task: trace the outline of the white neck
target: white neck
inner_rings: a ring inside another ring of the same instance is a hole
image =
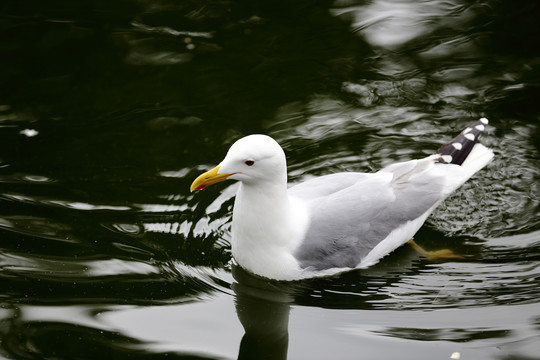
[[[304,211],[287,193],[286,181],[276,183],[271,182],[251,184],[241,183],[236,196],[233,214],[232,237],[232,253],[239,265],[256,274],[266,277],[286,280],[296,278],[301,269],[292,254],[294,249],[302,238],[307,226],[307,216]]]

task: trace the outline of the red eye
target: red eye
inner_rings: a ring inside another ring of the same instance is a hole
[[[245,163],[245,165],[249,166],[253,166],[255,163],[255,161],[251,160],[247,160],[243,163]]]

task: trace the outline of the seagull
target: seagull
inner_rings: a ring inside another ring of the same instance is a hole
[[[240,182],[235,199],[232,220],[232,255],[237,264],[252,274],[269,279],[290,281],[314,277],[328,276],[349,270],[366,268],[379,262],[382,258],[410,240],[437,206],[455,190],[493,159],[493,151],[476,142],[488,123],[487,118],[481,118],[432,155],[425,158],[392,164],[374,173],[342,172],[314,178],[288,188],[286,157],[280,145],[269,136],[257,134],[244,137],[233,143],[221,164],[196,178],[191,186],[191,191],[200,190],[208,186],[228,179]]]

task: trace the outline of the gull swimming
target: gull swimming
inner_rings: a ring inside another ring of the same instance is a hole
[[[196,178],[191,187],[191,192],[228,179],[241,182],[235,199],[232,222],[232,255],[237,264],[248,271],[262,277],[278,280],[292,280],[331,275],[348,270],[368,267],[377,263],[385,256],[410,240],[437,206],[456,189],[492,160],[493,151],[476,142],[488,123],[487,118],[481,118],[432,155],[425,158],[392,164],[374,173],[342,172],[314,178],[288,188],[286,159],[283,149],[274,139],[265,135],[250,135],[240,139],[231,146],[224,159],[218,166]]]

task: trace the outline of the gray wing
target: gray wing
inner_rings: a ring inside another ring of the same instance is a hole
[[[312,197],[308,205],[310,213],[310,224],[303,242],[295,252],[295,256],[303,268],[310,268],[320,270],[337,267],[356,267],[368,253],[394,230],[421,216],[430,210],[443,196],[444,179],[430,174],[426,169],[433,166],[433,161],[425,159],[396,164],[373,174],[356,174],[356,181],[352,175],[342,174],[335,174],[330,177],[324,177],[312,186],[308,183],[297,193],[307,198],[311,191]],[[328,184],[324,186],[319,182],[336,181],[342,188]]]
[[[345,189],[364,179],[371,177],[373,174],[360,173],[354,172],[350,172],[348,173],[338,173],[317,177],[298,184],[288,189],[288,194],[291,196],[302,199],[308,202],[320,200],[321,198]]]

